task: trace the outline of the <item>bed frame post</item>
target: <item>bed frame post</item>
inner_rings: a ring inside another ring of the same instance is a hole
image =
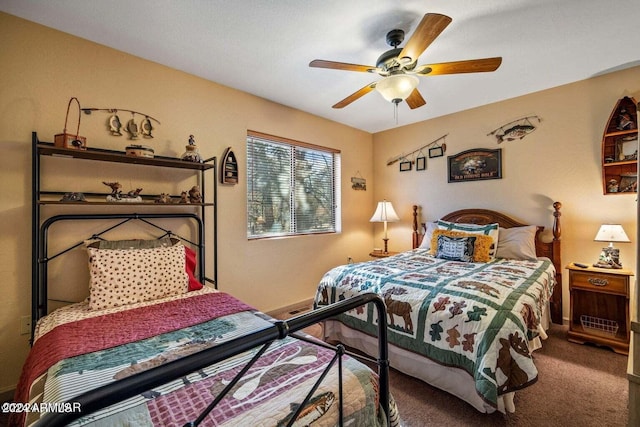
[[[562,275],[560,253],[561,255],[560,247],[561,229],[560,220],[562,203],[555,201],[553,205],[554,210],[553,217],[554,215],[552,249],[552,262],[556,268],[556,284],[551,298],[550,305],[551,319],[553,323],[563,325],[562,306]]]
[[[418,232],[418,208],[417,204],[412,206],[413,211],[412,214],[413,218],[412,223],[413,230],[412,237],[412,248],[414,249],[419,247],[420,243],[419,238],[420,240],[420,236]]]

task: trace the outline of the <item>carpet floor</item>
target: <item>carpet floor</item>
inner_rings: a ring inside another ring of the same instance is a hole
[[[543,344],[543,348],[533,353],[534,360],[539,372],[538,382],[515,394],[516,413],[510,414],[482,414],[466,403],[421,381],[392,370],[390,377],[391,392],[396,400],[404,427],[441,426],[553,426],[573,427],[604,426],[610,427],[626,426],[628,418],[628,382],[626,378],[627,357],[615,353],[609,349],[571,343],[566,340],[567,327],[553,325],[549,331],[549,338]]]

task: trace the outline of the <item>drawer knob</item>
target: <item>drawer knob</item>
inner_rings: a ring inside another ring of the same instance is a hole
[[[589,278],[588,281],[591,284],[595,286],[604,286],[608,285],[608,280],[601,278]]]

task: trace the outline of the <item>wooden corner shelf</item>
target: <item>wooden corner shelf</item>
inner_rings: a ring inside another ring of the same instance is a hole
[[[637,104],[634,98],[626,97],[618,100],[611,113],[603,134],[602,147],[602,169],[603,195],[637,194],[638,129]]]

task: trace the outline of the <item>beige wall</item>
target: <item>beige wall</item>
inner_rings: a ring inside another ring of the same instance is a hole
[[[14,387],[29,347],[28,336],[19,334],[19,317],[30,315],[31,201],[30,143],[32,131],[37,131],[42,140],[51,141],[63,128],[67,102],[72,95],[78,97],[84,107],[116,107],[144,112],[161,120],[153,140],[138,142],[153,146],[157,154],[180,156],[190,134],[194,134],[203,157],[221,156],[227,146],[233,147],[241,166],[245,161],[245,135],[250,129],[342,150],[342,234],[250,241],[246,239],[246,202],[245,171],[241,170],[239,185],[219,187],[219,287],[264,311],[271,310],[312,298],[321,275],[331,267],[345,262],[350,255],[358,260],[365,259],[373,243],[369,220],[374,204],[372,191],[352,191],[350,179],[358,170],[364,178],[372,178],[372,135],[179,72],[87,41],[0,13],[0,39],[4,41],[0,54],[0,142],[2,149],[0,160],[0,193],[3,199],[0,209],[0,361],[0,394]],[[102,180],[119,180],[117,171],[72,163],[73,174],[54,161],[49,161],[47,185],[62,186],[68,191],[105,191]],[[129,143],[125,137],[111,137],[106,130],[107,113],[82,116],[81,134],[87,137],[89,146],[122,150]],[[173,179],[174,171],[145,171],[134,177],[131,186],[141,185],[151,194],[156,181]],[[83,182],[77,183],[76,172],[84,176]]]
[[[595,261],[602,244],[592,241],[600,222],[621,222],[632,239],[636,236],[635,196],[603,196],[601,191],[600,146],[603,128],[617,99],[627,94],[640,99],[640,67],[381,133],[371,135],[179,72],[162,66],[0,13],[0,36],[4,43],[0,55],[0,142],[2,146],[0,192],[3,197],[0,212],[0,393],[12,389],[28,350],[28,337],[19,334],[19,317],[30,314],[31,212],[30,131],[49,141],[62,130],[67,100],[76,95],[85,107],[118,107],[145,112],[161,120],[151,144],[158,154],[180,156],[189,133],[194,135],[204,157],[219,156],[230,145],[243,165],[246,129],[250,129],[342,149],[342,234],[247,242],[246,236],[244,170],[238,186],[219,186],[219,287],[266,312],[312,297],[317,281],[326,270],[351,258],[364,261],[372,246],[381,246],[382,226],[367,223],[378,199],[391,199],[402,221],[389,225],[390,250],[410,249],[411,204],[422,206],[422,220],[432,220],[452,210],[469,207],[491,208],[510,213],[521,221],[551,226],[552,201],[563,202],[563,261]],[[447,184],[446,156],[478,147],[503,149],[503,180]],[[385,166],[388,159],[414,150],[447,133],[445,158],[428,159],[427,170],[399,173],[397,165]],[[486,134],[504,123],[533,113],[544,119],[536,131],[524,139],[500,144]],[[128,143],[123,137],[109,137],[104,124],[108,116],[96,114],[83,117],[82,131],[91,146],[122,150]],[[84,166],[73,172],[85,175],[86,185],[102,189],[99,181],[117,174],[100,170],[96,177]],[[635,244],[620,244],[622,262],[628,268],[635,269]],[[54,164],[48,168],[54,185],[70,183],[67,172]],[[144,171],[135,178],[154,188],[153,180],[173,179],[171,172],[155,172],[152,179]],[[367,181],[368,191],[352,191],[349,178],[359,172]],[[565,277],[565,316],[569,316]]]
[[[640,100],[640,66],[630,69],[446,116],[374,135],[375,199],[387,198],[393,202],[404,222],[390,225],[390,241],[394,250],[408,249],[409,243],[405,237],[409,229],[411,204],[421,205],[423,221],[433,220],[450,211],[471,207],[494,209],[512,215],[523,222],[547,226],[549,232],[553,222],[553,201],[562,201],[562,253],[564,265],[572,261],[590,263],[596,261],[603,243],[592,241],[601,223],[621,223],[632,242],[636,239],[636,198],[634,194],[604,196],[602,192],[601,169],[601,142],[604,128],[619,97],[630,96]],[[473,148],[502,148],[503,179],[475,182],[447,183],[447,156]],[[398,164],[386,166],[387,160],[425,145],[445,134],[447,150],[444,157],[428,159],[426,171],[399,172]],[[486,135],[505,123],[530,115],[538,115],[542,120],[535,131],[521,140],[507,141],[498,145],[496,137]],[[624,267],[636,271],[636,247],[634,243],[617,244]],[[568,277],[564,270],[563,312],[566,320],[569,314]],[[427,108],[431,108],[426,94]]]

